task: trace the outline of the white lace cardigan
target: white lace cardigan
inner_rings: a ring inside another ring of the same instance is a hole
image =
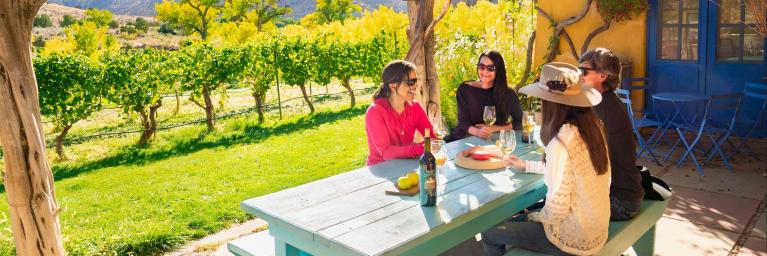
[[[526,161],[526,172],[543,174],[548,191],[545,205],[541,211],[529,214],[529,220],[542,223],[548,240],[564,252],[579,255],[590,255],[599,251],[604,245],[608,237],[608,229],[610,213],[609,200],[610,171],[600,175],[596,174],[595,169],[591,163],[588,149],[576,127],[566,123],[559,131],[555,139],[550,142],[545,149],[546,155],[546,164],[539,161]]]

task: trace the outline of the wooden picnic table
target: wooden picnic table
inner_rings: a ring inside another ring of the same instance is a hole
[[[436,255],[449,249],[504,220],[544,197],[546,192],[542,175],[504,169],[490,170],[470,170],[455,166],[453,162],[455,154],[474,145],[487,145],[492,143],[476,137],[470,137],[447,144],[448,160],[442,169],[438,170],[438,201],[436,207],[421,207],[417,197],[385,195],[385,190],[392,188],[397,178],[418,168],[418,161],[414,159],[401,159],[387,161],[270,194],[243,201],[240,207],[268,222],[270,235],[275,239],[275,255],[426,255]],[[534,150],[537,146],[529,147],[520,141],[517,132],[518,145],[513,153],[525,159],[540,159],[542,150]]]

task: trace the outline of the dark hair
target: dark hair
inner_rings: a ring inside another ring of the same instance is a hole
[[[401,82],[407,80],[410,72],[416,70],[416,66],[412,63],[404,60],[393,60],[387,64],[384,68],[382,72],[381,77],[382,84],[376,91],[373,96],[373,99],[386,98],[390,97],[392,92],[388,85],[392,83],[397,83],[396,87],[397,89],[401,86]]]
[[[596,48],[583,53],[579,60],[579,64],[587,61],[591,64],[593,69],[599,72],[601,72],[607,75],[607,79],[604,81],[603,86],[607,91],[612,91],[620,86],[621,72],[621,67],[619,58],[606,48]]]
[[[545,100],[542,100],[542,110],[543,124],[541,128],[540,137],[545,146],[557,135],[561,127],[565,124],[570,124],[576,127],[587,147],[591,162],[598,175],[606,173],[609,167],[607,149],[601,121],[596,115],[591,107],[578,107],[566,105]]]
[[[511,94],[515,94],[515,92],[509,88],[507,81],[507,77],[505,65],[505,62],[502,56],[498,51],[493,50],[489,50],[482,53],[477,60],[477,65],[479,65],[482,57],[486,57],[492,61],[495,68],[495,78],[493,82],[493,98],[496,109],[496,116],[499,123],[506,123],[510,115],[509,110],[511,102],[507,100]],[[479,70],[477,70],[478,74]]]

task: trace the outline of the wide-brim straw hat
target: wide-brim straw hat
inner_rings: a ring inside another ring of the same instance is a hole
[[[571,106],[582,107],[591,107],[600,103],[602,99],[601,94],[594,89],[584,84],[579,69],[571,64],[558,62],[552,62],[542,66],[539,82],[533,83],[525,86],[518,91],[522,93],[545,100]]]

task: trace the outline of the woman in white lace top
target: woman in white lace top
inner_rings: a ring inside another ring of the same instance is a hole
[[[515,156],[510,156],[506,160],[511,167],[530,173],[543,174],[547,190],[545,206],[538,212],[531,212],[521,219],[528,221],[517,221],[507,222],[482,233],[482,238],[486,255],[502,255],[508,245],[555,255],[589,255],[598,252],[607,240],[610,214],[609,197],[610,169],[606,145],[601,123],[591,108],[601,101],[601,95],[589,87],[582,85],[579,71],[575,66],[564,63],[550,63],[543,66],[540,81],[522,88],[520,92],[542,99],[543,124],[541,130],[541,139],[546,146],[545,150],[544,161],[525,161]]]

